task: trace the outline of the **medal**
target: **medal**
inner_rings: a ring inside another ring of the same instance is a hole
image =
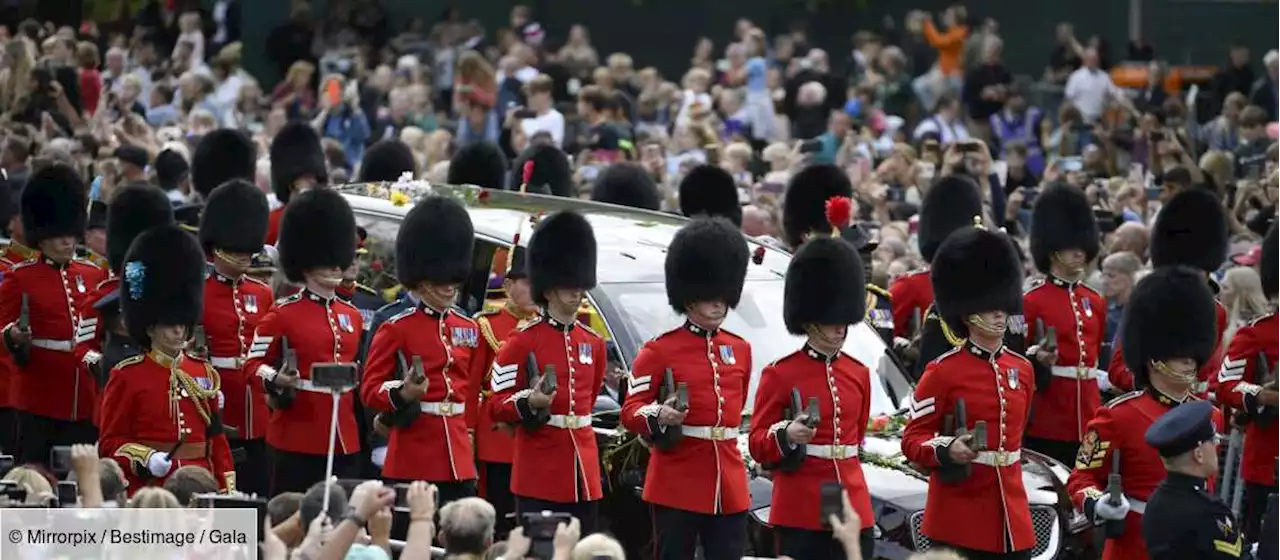
[[[727,365],[732,365],[736,364],[736,358],[735,358],[732,346],[726,345],[719,345],[719,351],[721,362]]]
[[[590,365],[594,363],[592,352],[592,348],[590,343],[580,343],[579,346],[579,357],[578,355],[579,362],[585,365]]]
[[[1017,315],[1010,315],[1007,322],[1009,332],[1020,335],[1024,335],[1027,331],[1026,321],[1024,315],[1019,314]]]
[[[1091,307],[1090,300],[1086,298],[1087,299],[1082,299],[1082,304],[1084,308],[1085,314],[1087,317],[1092,318],[1093,312]]]
[[[87,290],[82,276],[77,276],[76,279],[77,288],[78,292],[83,293]]]
[[[246,294],[244,298],[244,305],[246,312],[251,314],[255,314],[259,311],[256,295],[250,294]]]
[[[1016,390],[1018,387],[1018,370],[1015,368],[1011,368],[1006,371],[1009,387]]]
[[[354,332],[354,330],[349,316],[345,314],[338,314],[338,320],[339,324],[343,330],[349,333]]]

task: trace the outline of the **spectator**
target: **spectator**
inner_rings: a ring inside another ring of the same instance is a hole
[[[571,27],[565,44],[558,53],[558,59],[569,70],[571,74],[581,79],[587,77],[594,68],[599,65],[599,57],[596,50],[591,44],[589,33],[583,25],[576,24]]]
[[[98,109],[103,88],[103,78],[101,73],[98,69],[100,62],[97,46],[89,42],[82,42],[77,45],[75,54],[79,73],[79,86],[81,106],[86,115],[92,115]]]
[[[563,149],[565,136],[565,116],[553,107],[552,93],[554,85],[550,76],[542,74],[525,84],[524,89],[527,110],[531,115],[520,120],[520,126],[526,136],[531,137],[539,132],[546,132],[551,135],[554,145]]]
[[[1124,308],[1137,281],[1137,274],[1142,267],[1142,260],[1132,252],[1118,252],[1107,256],[1101,264],[1103,294],[1107,301],[1107,319],[1104,339],[1104,343],[1114,343],[1124,312]]]
[[[940,95],[948,93],[956,94],[960,89],[963,72],[961,57],[964,43],[970,33],[967,24],[967,11],[963,5],[956,4],[949,7],[942,13],[941,21],[946,31],[939,31],[929,13],[924,14],[923,34],[929,44],[938,51],[937,67],[929,73],[917,79],[913,84],[918,98],[926,110],[932,111]]]
[[[412,113],[413,108],[411,94],[408,88],[397,88],[390,91],[388,98],[388,106],[384,116],[378,118],[373,128],[372,140],[393,139],[398,138],[403,129],[416,125]]]
[[[1280,99],[1278,75],[1280,71],[1280,52],[1271,49],[1264,57],[1264,62],[1266,74],[1255,83],[1250,94],[1250,101],[1252,105],[1264,108],[1267,112],[1267,122],[1277,121],[1277,103]]]
[[[1112,235],[1111,243],[1108,251],[1113,254],[1127,252],[1139,257],[1145,262],[1148,256],[1149,234],[1146,226],[1139,222],[1127,222],[1120,225]]]
[[[298,514],[304,497],[304,493],[294,492],[286,492],[278,494],[270,499],[267,504],[268,512],[268,516],[271,526],[275,527],[283,524],[290,518]]]
[[[1084,123],[1093,123],[1099,120],[1109,103],[1120,93],[1107,73],[1100,68],[1099,54],[1096,48],[1086,48],[1082,57],[1082,66],[1071,74],[1065,86],[1064,98],[1079,110]]]
[[[941,144],[948,145],[970,139],[970,134],[962,120],[962,108],[958,98],[947,93],[939,98],[936,112],[923,120],[917,125],[912,135],[914,140],[920,141],[927,135],[935,135]]]
[[[626,560],[625,552],[619,542],[613,538],[601,533],[595,533],[582,539],[573,547],[572,560]]]
[[[1237,178],[1261,179],[1265,170],[1267,162],[1267,150],[1272,142],[1267,134],[1266,129],[1268,118],[1266,110],[1252,104],[1241,111],[1239,121],[1239,131],[1240,141],[1235,150],[1235,168]]]
[[[315,66],[309,62],[300,60],[290,65],[284,78],[275,88],[271,97],[271,101],[275,107],[284,109],[291,120],[309,117],[316,106],[316,95],[311,83],[315,73]]]
[[[101,493],[104,499],[104,507],[123,507],[127,502],[127,481],[119,463],[112,459],[102,458],[99,462],[99,479],[101,486]]]
[[[193,196],[191,192],[190,167],[185,157],[173,149],[165,149],[156,156],[154,165],[157,185],[164,190],[168,198],[176,207],[193,201]]]
[[[970,119],[969,124],[974,133],[981,138],[991,138],[991,133],[989,119],[1003,108],[1008,97],[1012,83],[1012,76],[1000,61],[1003,45],[1000,39],[992,35],[987,37],[981,47],[980,64],[966,75],[962,95]]]
[[[1068,22],[1062,22],[1057,24],[1055,31],[1056,44],[1050,55],[1049,63],[1045,71],[1045,80],[1053,84],[1065,85],[1070,75],[1082,65],[1083,46],[1076,40],[1072,24]]]
[[[184,507],[172,493],[163,488],[151,486],[142,488],[137,491],[129,501],[128,507],[136,509],[182,509]]]
[[[30,505],[47,505],[51,500],[55,500],[56,496],[53,492],[53,486],[45,476],[30,466],[17,466],[3,476],[3,480],[14,482],[26,491],[26,498],[24,503]]]
[[[205,37],[201,25],[201,17],[198,11],[189,11],[181,14],[178,18],[178,42],[190,45],[190,51],[186,59],[181,59],[181,51],[176,48],[173,54],[177,63],[185,63],[188,68],[195,68],[202,64],[205,58]]]
[[[127,145],[117,148],[114,152],[115,158],[119,161],[122,184],[142,181],[146,181],[146,169],[149,164],[149,156],[145,150],[136,146]]]
[[[1147,84],[1134,101],[1134,105],[1143,110],[1162,107],[1169,97],[1165,87],[1165,82],[1168,72],[1168,66],[1163,61],[1151,61],[1147,67]]]
[[[332,104],[328,95],[323,97],[320,111],[310,123],[323,137],[335,139],[342,147],[348,166],[361,160],[366,146],[371,137],[370,124],[365,114],[352,97],[346,95],[336,104]],[[325,79],[342,82],[342,77],[332,76]]]
[[[16,192],[20,190],[25,183],[31,171],[28,165],[31,146],[30,140],[16,135],[10,135],[3,141],[3,148],[0,152],[0,169],[4,170],[7,185]]]
[[[1247,99],[1244,94],[1233,91],[1228,93],[1222,104],[1221,114],[1200,129],[1201,135],[1198,140],[1212,150],[1234,151],[1239,144],[1239,123],[1240,115],[1246,104]]]
[[[492,505],[482,499],[473,497],[457,500],[446,504],[440,511],[440,522],[439,538],[444,547],[448,558],[459,558],[483,555],[492,543],[495,529],[495,511]]]
[[[1272,307],[1265,295],[1257,269],[1252,266],[1236,266],[1228,270],[1222,280],[1219,300],[1227,312],[1227,323],[1223,338],[1223,345],[1228,345],[1238,329],[1270,311]]]
[[[218,492],[219,486],[217,481],[210,472],[202,467],[191,465],[186,465],[175,470],[164,483],[163,488],[173,494],[178,503],[186,507],[195,507],[195,497],[200,494],[210,494]]]
[[[290,75],[295,63],[309,61],[312,57],[312,48],[315,38],[310,6],[306,3],[297,3],[292,6],[289,20],[271,31],[267,38],[266,50],[268,56],[277,66],[280,75]]]
[[[1250,65],[1250,51],[1247,45],[1240,43],[1235,43],[1230,46],[1228,54],[1228,64],[1222,67],[1214,74],[1210,87],[1212,98],[1211,111],[1221,109],[1227,98],[1232,92],[1244,95],[1249,95],[1255,83],[1255,74]]]

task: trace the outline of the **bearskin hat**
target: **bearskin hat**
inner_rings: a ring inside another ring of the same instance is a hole
[[[517,246],[510,249],[508,265],[504,278],[517,279],[528,278],[527,257],[527,249],[523,246]]]
[[[594,201],[654,211],[659,210],[661,203],[661,198],[656,184],[651,175],[643,168],[636,164],[627,162],[620,162],[608,166],[593,183],[591,198]]]
[[[528,182],[527,191],[569,198],[576,197],[572,178],[573,174],[568,157],[559,148],[549,144],[536,144],[525,150],[518,159],[515,166],[511,169],[510,189],[519,190],[524,181],[523,174],[524,165],[528,162],[533,161],[532,176]]]
[[[731,308],[736,307],[740,300],[749,259],[749,251],[740,230],[725,218],[700,217],[689,222],[678,231],[671,242],[665,258],[665,283],[668,301],[677,314],[683,314],[687,305],[704,301],[724,301]]]
[[[452,157],[448,168],[447,183],[455,185],[464,185],[469,184],[487,188],[501,190],[505,188],[507,167],[507,160],[501,149],[495,144],[485,141],[480,141],[464,145]]]
[[[679,201],[681,213],[690,218],[703,214],[725,218],[740,227],[742,219],[742,208],[739,198],[739,191],[735,180],[728,172],[718,166],[702,164],[695,167],[688,172],[679,184]]]
[[[229,181],[237,179],[253,182],[257,172],[257,148],[250,138],[238,130],[225,128],[213,131],[203,137],[196,146],[191,165],[191,177],[193,188],[206,200],[216,188]]]
[[[1152,266],[1184,265],[1210,272],[1217,270],[1227,258],[1228,244],[1228,228],[1226,214],[1221,202],[1215,194],[1205,189],[1194,188],[1180,191],[1160,210],[1152,230],[1150,246]]]
[[[313,175],[319,183],[327,183],[327,171],[326,162],[319,136],[307,123],[290,123],[281,129],[272,142],[270,148],[271,177],[273,191],[281,204],[289,204],[295,180],[305,175]]]
[[[969,178],[951,175],[940,179],[929,188],[922,202],[920,211],[917,237],[919,250],[926,260],[932,261],[939,247],[951,233],[962,227],[974,225],[974,217],[981,217],[983,213],[982,199],[977,184]]]
[[[411,289],[425,281],[440,284],[458,284],[466,281],[471,272],[474,241],[474,231],[470,216],[466,209],[454,199],[441,196],[431,196],[420,202],[408,212],[400,226],[395,247],[397,274],[400,284]]]
[[[378,141],[365,151],[361,165],[358,180],[365,182],[395,182],[406,172],[412,173],[416,176],[416,161],[410,148],[403,142],[398,139],[391,138]]]
[[[806,167],[792,177],[785,194],[783,204],[783,231],[786,243],[794,248],[798,248],[805,240],[806,236],[814,232],[828,233],[832,229],[826,217],[825,208],[826,201],[834,197],[853,197],[853,188],[847,174],[834,165],[818,164]]]
[[[1014,246],[1006,235],[970,226],[955,231],[938,247],[934,256],[930,274],[935,296],[935,304],[940,315],[953,328],[961,330],[966,316],[989,311],[1001,310],[1013,314],[1021,313],[1023,273],[1021,264],[1014,251]]]
[[[1135,381],[1140,387],[1147,385],[1147,362],[1175,358],[1192,358],[1201,366],[1209,359],[1215,347],[1217,336],[1215,325],[1216,311],[1214,296],[1200,271],[1187,266],[1168,266],[1158,268],[1146,276],[1137,284],[1126,306],[1120,333],[1124,363],[1135,376]]]
[[[107,260],[112,271],[119,277],[129,248],[141,233],[153,227],[174,224],[173,206],[164,192],[155,186],[142,184],[123,187],[114,196],[107,210]]]
[[[289,281],[299,283],[304,281],[304,272],[318,268],[338,267],[344,269],[350,266],[355,257],[357,241],[356,227],[352,210],[343,196],[332,189],[312,189],[301,194],[285,208],[281,223],[278,243],[279,263]]]
[[[1070,184],[1056,184],[1042,191],[1036,199],[1032,215],[1030,247],[1036,267],[1042,272],[1048,273],[1053,254],[1063,250],[1079,249],[1084,251],[1087,262],[1092,262],[1099,252],[1099,233],[1092,209],[1083,191]]]
[[[120,298],[124,321],[130,336],[145,348],[151,346],[147,330],[156,325],[182,325],[191,328],[200,321],[202,314],[203,285],[206,272],[205,256],[194,236],[172,224],[149,229],[137,237],[126,255],[120,287]]]
[[[107,227],[107,215],[108,205],[100,200],[90,200],[86,225],[86,230],[103,229]]]
[[[52,164],[40,168],[30,177],[22,190],[21,199],[22,224],[25,244],[34,247],[46,239],[63,236],[79,236],[83,234],[87,221],[87,206],[85,185],[77,173],[71,167],[61,164]]]
[[[785,280],[783,317],[787,330],[793,334],[804,335],[806,325],[851,325],[862,321],[866,314],[866,287],[862,262],[852,245],[841,239],[832,237],[816,237],[800,246],[789,264]]]
[[[1260,260],[1258,264],[1260,277],[1264,293],[1269,296],[1275,296],[1280,290],[1280,271],[1276,270],[1279,265],[1277,261],[1277,226],[1273,225],[1267,234],[1262,244]]]
[[[592,226],[583,216],[570,210],[563,210],[550,215],[539,222],[529,242],[527,264],[534,301],[540,305],[547,305],[545,291],[560,288],[592,289],[596,284],[597,245]]]
[[[264,244],[268,227],[270,208],[265,194],[253,184],[241,179],[235,179],[218,187],[208,196],[199,226],[199,239],[207,250],[220,249],[234,253],[253,254],[260,252]]]

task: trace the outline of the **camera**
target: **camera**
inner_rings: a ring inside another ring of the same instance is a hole
[[[558,526],[562,523],[568,524],[572,522],[572,517],[569,513],[545,511],[521,514],[520,522],[526,536],[532,541],[528,555],[541,560],[551,560],[554,555],[554,539]]]

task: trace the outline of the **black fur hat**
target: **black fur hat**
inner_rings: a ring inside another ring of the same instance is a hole
[[[278,245],[280,265],[289,281],[299,283],[304,281],[304,272],[318,268],[336,267],[344,269],[350,266],[355,257],[357,236],[353,213],[348,203],[342,195],[331,189],[312,189],[301,194],[287,206],[282,217]]]
[[[86,230],[103,229],[107,227],[107,204],[99,200],[90,200],[86,225]]]
[[[740,300],[749,259],[749,253],[746,242],[739,229],[730,222],[722,218],[701,217],[688,222],[674,235],[665,258],[665,283],[668,301],[677,314],[684,314],[687,305],[703,301],[724,301],[731,308],[736,307]]]
[[[216,188],[229,181],[237,179],[253,182],[257,173],[257,148],[251,139],[243,133],[234,129],[223,128],[215,130],[204,136],[196,146],[192,159],[191,174],[193,188],[206,200]]]
[[[144,347],[150,347],[149,328],[158,325],[183,325],[190,329],[200,321],[203,310],[202,303],[206,264],[204,254],[194,236],[173,224],[150,229],[138,236],[127,253],[120,284],[120,300],[124,321],[131,337]]]
[[[1277,269],[1280,265],[1277,261],[1277,226],[1273,225],[1267,234],[1262,244],[1261,256],[1258,265],[1261,282],[1265,295],[1274,296],[1280,291],[1280,273]]]
[[[808,166],[793,176],[784,195],[782,220],[785,243],[796,249],[804,242],[807,235],[815,232],[830,233],[832,227],[828,222],[825,211],[826,201],[834,197],[853,197],[853,188],[847,174],[834,165],[819,164]]]
[[[645,169],[636,164],[627,162],[620,162],[608,166],[593,183],[591,197],[593,201],[609,203],[617,205],[655,211],[660,208],[661,200],[656,183]]]
[[[509,266],[503,278],[516,279],[528,278],[527,255],[527,248],[523,246],[517,246],[512,248],[509,258]]]
[[[438,284],[458,284],[466,281],[471,272],[474,242],[474,230],[469,214],[465,208],[454,199],[441,196],[430,196],[411,209],[401,223],[397,236],[395,250],[398,281],[404,286],[411,289],[426,281]]]
[[[24,243],[35,248],[42,240],[63,236],[81,236],[87,224],[87,206],[85,185],[78,175],[72,168],[62,164],[51,164],[38,169],[28,180],[21,193],[21,208]]]
[[[862,261],[851,244],[841,239],[832,237],[816,237],[802,244],[789,263],[785,281],[783,319],[788,331],[797,335],[805,334],[806,325],[852,325],[864,320],[866,313],[866,288]]]
[[[547,144],[535,144],[529,148],[520,156],[510,172],[509,188],[518,191],[523,183],[523,169],[525,164],[530,161],[534,163],[531,177],[527,190],[533,192],[569,198],[576,197],[573,181],[573,174],[568,156],[557,147]]]
[[[1000,310],[1013,314],[1021,313],[1023,272],[1012,243],[1006,235],[970,226],[955,231],[938,248],[932,262],[931,277],[938,313],[956,330],[963,328],[964,318],[972,314]]]
[[[1036,199],[1032,216],[1030,247],[1036,267],[1042,272],[1048,273],[1053,254],[1064,250],[1079,249],[1085,252],[1087,262],[1092,262],[1099,252],[1099,233],[1092,209],[1083,191],[1070,184],[1056,184],[1042,191]]]
[[[967,177],[951,175],[940,179],[929,188],[922,202],[919,216],[917,241],[921,255],[928,261],[932,261],[938,249],[950,234],[960,228],[974,225],[974,218],[983,216],[982,200],[977,184]]]
[[[679,201],[681,213],[691,218],[702,214],[726,218],[737,226],[741,226],[743,210],[739,200],[739,191],[735,180],[728,172],[718,166],[702,164],[696,166],[688,172],[679,184]]]
[[[416,178],[417,172],[416,161],[411,150],[408,145],[398,139],[391,138],[381,140],[375,143],[365,151],[360,167],[358,181],[371,182],[395,182],[406,172],[412,172]]]
[[[271,143],[270,152],[272,187],[280,204],[289,204],[294,182],[303,175],[313,175],[319,183],[327,183],[327,172],[326,161],[318,134],[307,123],[290,123],[281,129]]]
[[[116,192],[107,210],[107,260],[112,271],[119,277],[130,247],[139,235],[150,228],[174,224],[173,205],[162,190],[154,186],[143,184],[125,186]]]
[[[492,189],[503,190],[506,184],[507,160],[501,149],[495,144],[485,141],[480,141],[464,145],[452,157],[448,168],[447,183],[455,185],[469,184]]]
[[[1184,265],[1210,272],[1217,270],[1227,258],[1228,246],[1228,226],[1225,211],[1219,198],[1213,193],[1205,189],[1191,188],[1179,192],[1160,210],[1151,232],[1150,252],[1152,266]]]
[[[242,179],[236,179],[219,186],[207,198],[199,229],[199,239],[206,250],[219,249],[231,252],[252,255],[261,251],[266,238],[270,209],[266,196],[258,187]]]
[[[596,284],[597,245],[593,230],[589,222],[581,215],[570,210],[561,210],[541,220],[535,230],[529,243],[527,263],[533,298],[538,305],[547,305],[545,293],[552,289],[567,288],[592,289]]]
[[[1155,269],[1137,284],[1126,306],[1120,333],[1124,363],[1134,375],[1136,384],[1140,387],[1146,386],[1148,377],[1147,362],[1175,358],[1193,358],[1201,366],[1210,358],[1216,344],[1217,332],[1215,327],[1216,307],[1214,296],[1200,271],[1187,266],[1168,266]]]

